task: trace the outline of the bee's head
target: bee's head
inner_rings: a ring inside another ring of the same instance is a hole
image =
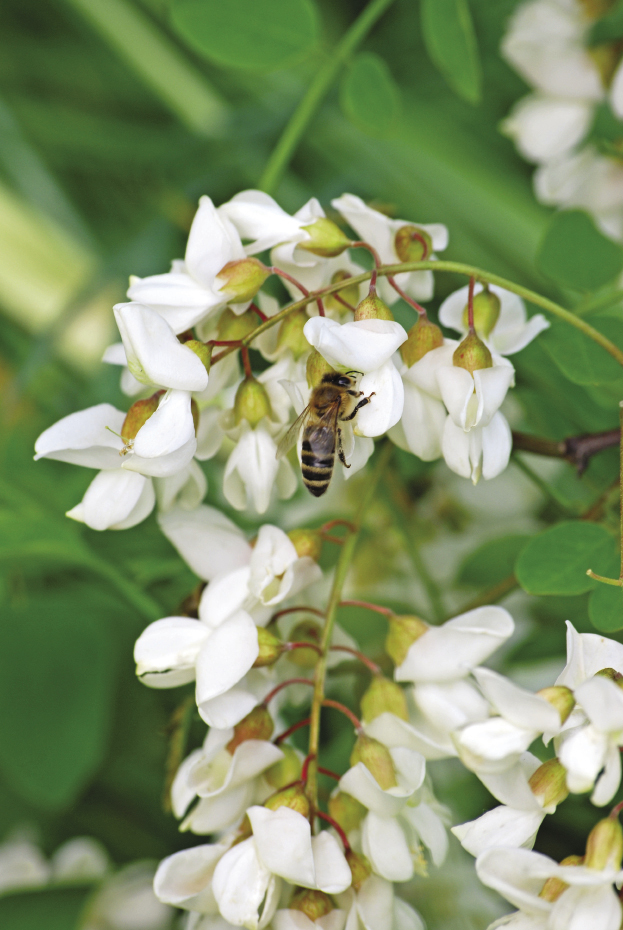
[[[331,384],[335,386],[348,388],[352,386],[357,378],[352,376],[359,376],[363,373],[356,371],[351,371],[344,373],[336,371],[332,371],[325,374],[322,379],[322,383]]]

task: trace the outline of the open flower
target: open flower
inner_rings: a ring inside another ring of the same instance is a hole
[[[338,904],[348,915],[346,924],[347,930],[419,930],[424,930],[424,924],[419,915],[411,906],[395,895],[393,883],[373,874],[364,880],[358,890],[351,888],[338,897]],[[291,930],[297,930],[294,925]]]
[[[496,285],[488,285],[488,292],[499,300],[499,315],[490,328],[487,324],[484,329],[479,328],[477,313],[475,321],[477,333],[493,352],[503,356],[513,354],[524,348],[541,332],[549,327],[549,323],[542,314],[536,314],[528,320],[524,302],[519,296]],[[465,335],[468,330],[465,314],[468,298],[468,285],[454,292],[445,299],[439,310],[439,319],[442,324]],[[474,289],[475,297],[484,291],[483,285],[478,283]]]

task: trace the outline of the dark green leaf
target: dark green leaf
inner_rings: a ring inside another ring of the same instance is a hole
[[[481,96],[482,74],[477,44],[469,7],[466,0],[421,0],[422,33],[429,56],[442,74],[451,88],[462,98],[473,104],[479,103]]]
[[[576,384],[594,385],[621,380],[622,369],[615,359],[600,346],[577,329],[560,321],[556,321],[540,337],[543,345],[563,373]],[[608,338],[616,345],[623,348],[623,321],[612,317],[596,316],[590,320],[592,326]]]
[[[578,595],[590,590],[596,583],[585,574],[589,568],[598,573],[606,572],[611,561],[614,548],[614,539],[606,529],[598,525],[580,521],[566,521],[553,526],[532,539],[518,556],[515,570],[519,583],[528,593],[540,595]]]
[[[589,44],[596,45],[619,39],[623,36],[623,4],[619,0],[607,14],[596,21],[590,30],[589,35]]]
[[[176,0],[171,9],[172,24],[179,35],[189,46],[209,60],[225,66],[266,72],[282,68],[304,57],[315,46],[318,36],[318,16],[316,7],[312,0],[212,0]]]
[[[91,889],[87,887],[72,888],[40,889],[32,891],[14,893],[0,898],[0,925],[3,930],[76,930],[80,925],[80,919]]]
[[[589,617],[594,627],[600,631],[608,633],[623,629],[623,588],[599,583],[591,594],[589,601]]]
[[[537,256],[537,264],[541,271],[559,285],[581,291],[593,291],[610,282],[623,270],[623,248],[604,236],[596,227],[592,219],[583,210],[557,212],[553,217],[542,241]]]
[[[354,125],[370,135],[386,136],[396,125],[400,112],[400,92],[384,59],[373,53],[360,53],[345,74],[341,89],[341,102],[344,112]]]
[[[513,573],[518,554],[523,549],[529,537],[525,535],[510,535],[489,541],[468,555],[461,565],[459,571],[457,581],[461,584],[477,587],[496,584],[508,577]]]
[[[89,554],[75,524],[60,515],[58,519],[50,518],[38,512],[15,513],[3,510],[0,514],[0,562],[17,562],[24,567],[31,567],[33,563],[47,562],[71,564],[82,564]]]

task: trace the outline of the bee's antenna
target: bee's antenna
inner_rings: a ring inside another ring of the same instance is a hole
[[[352,371],[348,371],[344,374],[349,375],[355,374],[359,375],[363,375],[363,372],[354,370],[350,370]]]

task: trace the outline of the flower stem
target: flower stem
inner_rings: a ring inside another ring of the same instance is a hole
[[[308,298],[310,295],[309,291],[299,282],[292,276],[284,271],[275,266],[271,266],[270,272],[290,282]],[[325,316],[324,306],[322,300],[318,297],[316,301],[318,307],[319,315],[323,317]]]
[[[273,739],[273,744],[278,745],[299,729],[300,729],[310,724],[310,717],[304,719],[295,723]]]
[[[320,810],[316,809],[315,814],[333,827],[340,837],[344,847],[345,852],[349,852],[351,848],[345,833],[341,826],[331,817],[327,814]]]
[[[473,275],[469,278],[468,297],[468,325],[470,334],[475,333],[474,322],[474,295],[475,279]]]
[[[252,379],[253,377],[248,348],[245,346],[241,346],[241,356],[243,364],[246,379]]]
[[[391,618],[395,613],[389,608],[383,607],[364,600],[356,600],[353,599],[349,600],[344,600],[340,602],[339,607],[361,607],[378,613]]]
[[[623,586],[623,401],[619,403],[620,414],[620,474],[619,478],[620,490],[620,542],[621,546],[620,561],[620,581]]]
[[[295,606],[283,609],[275,613],[271,618],[271,622],[283,616],[296,612],[308,612],[316,615],[324,619],[325,615],[324,612],[312,607],[306,606]]]
[[[331,651],[339,651],[348,653],[354,656],[368,668],[374,675],[382,675],[382,671],[381,668],[364,654],[357,650],[351,647],[342,645],[335,645],[330,647]]]
[[[270,691],[264,698],[262,703],[266,707],[274,697],[284,688],[293,684],[300,684],[313,685],[314,683],[312,679],[305,678],[299,677],[301,678],[292,678],[282,682]]]
[[[334,700],[325,698],[322,702],[322,707],[330,707],[339,711],[350,720],[353,726],[358,733],[362,731],[362,723],[348,707],[342,703]]]
[[[404,292],[404,290],[398,285],[393,276],[388,275],[387,278],[388,282],[404,301],[417,311],[420,317],[427,317],[427,310]]]

